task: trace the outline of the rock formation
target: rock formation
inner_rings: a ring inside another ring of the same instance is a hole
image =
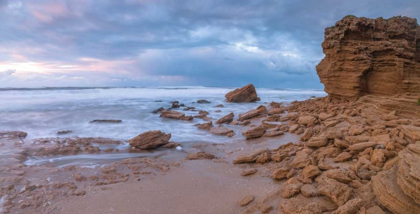
[[[142,150],[153,149],[162,146],[168,143],[171,137],[171,134],[167,134],[163,132],[156,130],[154,131],[148,131],[141,134],[129,140],[130,147],[131,146]]]
[[[405,17],[395,17],[388,19],[379,18],[375,19],[363,18],[359,18],[352,16],[347,16],[335,24],[335,26],[330,27],[325,30],[325,39],[322,45],[325,57],[316,68],[318,74],[325,87],[325,90],[331,98],[354,100],[364,95],[370,94],[379,95],[392,95],[406,93],[419,93],[420,89],[420,28],[416,19]]]
[[[225,95],[226,99],[226,101],[231,102],[254,102],[259,100],[255,88],[252,84],[250,84],[241,88],[233,90]]]
[[[382,172],[378,175],[372,178],[372,183],[373,191],[379,202],[393,212],[397,214],[410,213],[420,213],[420,141],[415,144],[411,144],[403,151],[399,153],[399,162],[391,170]]]

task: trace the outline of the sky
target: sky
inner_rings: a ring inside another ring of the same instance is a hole
[[[132,86],[218,86],[235,87],[251,83],[258,87],[322,89],[315,67],[324,56],[321,47],[325,28],[333,25],[346,15],[374,18],[381,17],[387,18],[399,15],[420,19],[420,0],[414,0],[292,0],[119,0],[0,0],[0,87],[82,87],[113,86],[117,87]]]

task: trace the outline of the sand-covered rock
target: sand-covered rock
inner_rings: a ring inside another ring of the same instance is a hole
[[[148,131],[141,134],[129,140],[130,146],[143,150],[152,149],[162,146],[168,143],[171,137],[171,134],[167,134],[158,130],[154,130],[156,131]]]
[[[252,83],[241,88],[233,90],[225,95],[226,99],[226,101],[231,102],[254,102],[258,101],[258,98],[257,93],[254,86],[253,87]]]

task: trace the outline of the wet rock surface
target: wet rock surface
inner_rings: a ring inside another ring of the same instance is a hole
[[[154,131],[149,131],[141,134],[136,137],[129,140],[130,146],[134,147],[141,150],[153,149],[164,145],[168,144],[171,137],[171,134],[167,134],[163,132],[156,130]]]

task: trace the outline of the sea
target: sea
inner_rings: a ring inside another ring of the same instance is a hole
[[[0,131],[23,131],[28,133],[27,139],[57,137],[57,131],[68,130],[73,131],[65,137],[75,136],[82,137],[102,137],[123,140],[127,140],[149,130],[159,130],[173,134],[171,140],[178,142],[191,141],[215,141],[215,138],[225,139],[225,137],[212,135],[206,131],[198,130],[193,124],[204,122],[197,118],[192,121],[182,121],[160,118],[158,114],[152,114],[153,110],[162,107],[166,109],[171,106],[171,101],[178,101],[186,106],[209,112],[214,121],[232,111],[236,116],[259,106],[273,101],[287,104],[296,100],[303,100],[313,97],[327,96],[323,90],[276,89],[268,88],[256,88],[261,101],[253,103],[226,103],[224,94],[236,88],[204,87],[190,86],[192,87],[138,87],[116,88],[33,88],[29,89],[15,88],[6,88],[0,89]],[[88,123],[96,119],[121,119],[123,123],[113,124]],[[183,107],[174,110],[182,111],[187,115],[197,115],[199,111],[183,111]],[[203,99],[211,102],[202,104],[196,102]],[[213,108],[219,104],[223,104],[224,108]],[[222,112],[214,112],[219,109]]]

